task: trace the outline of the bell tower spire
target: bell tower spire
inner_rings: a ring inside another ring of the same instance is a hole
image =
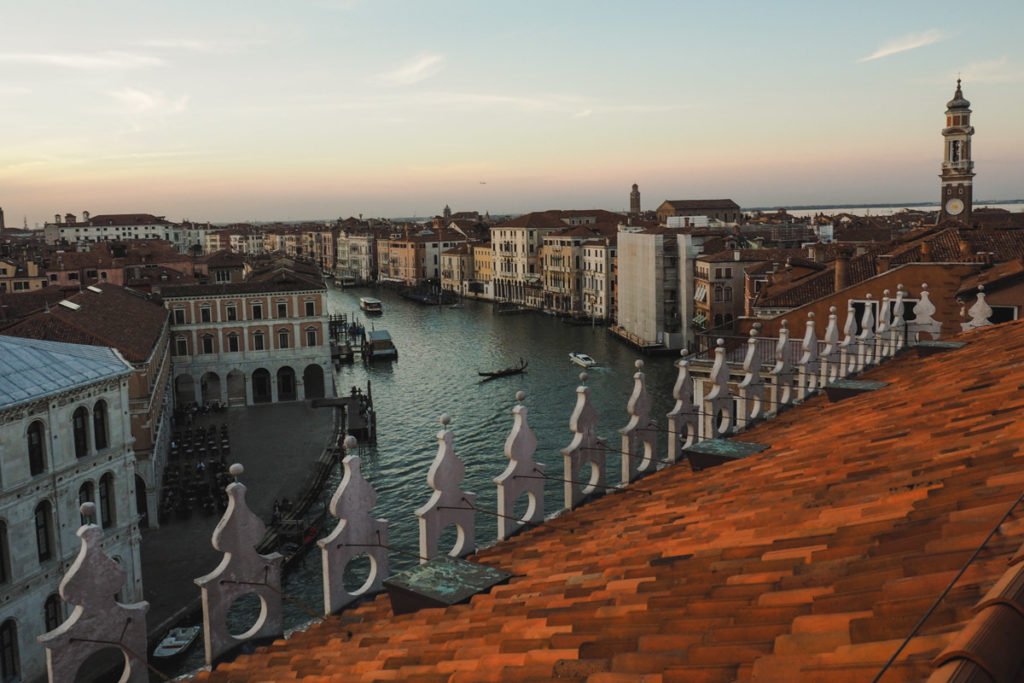
[[[944,142],[944,158],[941,169],[941,191],[939,220],[955,217],[965,221],[970,221],[972,209],[972,180],[974,176],[973,163],[971,156],[971,139],[975,129],[970,124],[970,102],[963,97],[960,78],[958,78],[955,92],[952,100],[947,103],[946,118],[946,126],[942,131]]]

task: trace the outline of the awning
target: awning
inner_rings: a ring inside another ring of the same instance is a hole
[[[706,284],[699,284],[696,290],[694,297],[696,301],[702,302],[706,301],[707,296],[708,288]]]
[[[699,325],[703,325],[707,322],[707,317],[703,313],[699,313],[692,318],[692,323]]]

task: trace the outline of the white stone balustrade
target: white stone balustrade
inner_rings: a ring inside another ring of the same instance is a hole
[[[228,470],[237,479],[226,487],[228,505],[212,536],[212,546],[225,554],[215,571],[194,580],[202,593],[204,643],[206,652],[206,664],[211,667],[221,656],[250,639],[265,639],[283,635],[281,576],[283,557],[279,554],[260,555],[255,548],[265,534],[265,526],[261,519],[251,511],[246,502],[246,487],[237,478],[245,471],[241,464],[233,464]],[[232,634],[226,619],[235,600],[254,593],[261,602],[260,614],[249,629],[238,635]]]
[[[433,492],[427,503],[414,512],[419,519],[419,551],[421,563],[425,563],[436,556],[442,531],[451,524],[455,526],[457,536],[454,546],[447,554],[452,557],[460,557],[475,552],[475,506],[476,494],[461,490],[460,486],[465,474],[464,466],[455,453],[453,445],[453,432],[447,428],[451,418],[443,414],[440,419],[443,428],[437,433],[438,452],[428,472],[427,481]]]
[[[905,311],[905,297],[906,293],[902,284],[898,284],[896,297],[893,302],[892,315],[892,320],[890,326],[893,349],[893,356],[906,347],[907,343],[906,321],[904,317]]]
[[[93,522],[96,513],[95,503],[82,504],[80,511],[91,522],[81,526],[76,533],[81,540],[80,552],[59,585],[59,596],[75,607],[70,616],[55,629],[36,637],[46,650],[47,673],[50,683],[78,680],[79,667],[93,654],[114,647],[124,655],[125,665],[119,683],[144,683],[148,682],[146,616],[149,606],[148,601],[122,605],[114,597],[123,586],[126,574],[101,548],[103,530]]]
[[[701,438],[718,438],[726,436],[732,433],[735,421],[733,398],[729,384],[729,371],[723,339],[719,338],[716,342],[715,359],[710,376],[711,389],[702,401],[704,417],[702,424]]]
[[[359,455],[347,455],[343,461],[344,475],[330,502],[329,510],[339,520],[333,531],[317,543],[321,547],[324,608],[325,615],[333,614],[363,596],[382,590],[384,579],[389,576],[388,543],[388,520],[373,518],[370,513],[377,500],[377,494],[361,474]],[[345,587],[344,570],[354,559],[366,555],[370,564],[367,577],[362,585],[352,590]],[[352,452],[357,444],[355,437],[347,436],[344,442],[345,452]]]
[[[737,428],[742,429],[747,427],[753,422],[764,417],[766,411],[765,388],[760,359],[757,348],[758,342],[757,335],[758,329],[752,329],[747,343],[747,350],[743,365],[745,376],[738,386],[737,407]]]
[[[668,434],[668,463],[677,463],[682,456],[682,451],[695,443],[698,439],[699,425],[699,417],[697,408],[694,404],[694,392],[693,381],[689,371],[689,363],[685,358],[688,350],[682,349],[680,353],[682,357],[674,363],[678,370],[677,378],[673,388],[674,408],[666,415]]]
[[[809,312],[804,336],[802,342],[802,355],[798,362],[797,399],[802,401],[819,389],[819,381],[820,365],[818,353],[818,341],[815,329],[814,312]]]
[[[794,397],[793,385],[795,376],[792,354],[789,341],[788,320],[782,320],[775,351],[775,363],[769,374],[773,377],[774,390],[773,404],[774,412],[778,413],[785,407],[793,403]]]
[[[890,332],[889,317],[891,313],[890,308],[890,289],[884,289],[876,322],[875,337],[875,360],[876,364],[882,362],[891,356],[890,343]]]
[[[591,402],[588,387],[586,387],[587,373],[579,374],[581,385],[576,389],[577,399],[568,424],[574,435],[569,445],[561,450],[563,456],[564,490],[565,509],[572,510],[597,492],[606,490],[606,441],[597,436],[598,415]]]
[[[823,340],[825,345],[819,357],[821,374],[819,385],[823,387],[843,375],[842,357],[839,338],[838,319],[836,306],[831,306],[829,310],[829,319]]]
[[[987,303],[983,285],[979,285],[975,303],[968,309],[969,321],[961,324],[962,331],[966,331],[992,325],[989,319],[993,313],[991,306]]]
[[[843,330],[843,339],[840,344],[841,371],[837,374],[840,378],[855,374],[858,370],[858,343],[856,335],[857,326],[856,311],[851,298],[847,303],[847,313]]]
[[[657,431],[656,424],[650,417],[651,400],[645,386],[645,376],[642,371],[644,364],[642,360],[636,360],[635,365],[637,372],[633,374],[634,385],[632,393],[627,403],[627,411],[631,417],[626,426],[620,430],[622,448],[621,459],[621,480],[623,484],[631,483],[640,477],[653,472],[656,468],[655,454],[657,441]]]
[[[528,523],[540,523],[544,518],[544,466],[535,462],[537,440],[528,423],[528,408],[520,403],[525,399],[525,393],[521,391],[516,394],[517,405],[513,409],[514,420],[512,429],[505,441],[504,452],[509,462],[503,473],[494,479],[497,489],[498,539],[504,540]],[[527,498],[526,511],[522,517],[517,517],[514,510],[516,500],[524,494]]]

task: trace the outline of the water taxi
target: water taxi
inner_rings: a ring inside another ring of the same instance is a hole
[[[373,330],[366,333],[362,354],[363,358],[371,361],[376,360],[396,360],[398,357],[398,353],[390,335],[386,330]]]
[[[360,297],[360,309],[369,314],[380,314],[383,312],[382,303],[379,299],[371,297]]]
[[[573,352],[568,354],[571,362],[581,367],[588,368],[596,365],[598,362],[588,355],[583,353]]]

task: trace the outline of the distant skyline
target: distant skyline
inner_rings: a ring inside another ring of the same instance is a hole
[[[58,214],[150,212],[175,221],[258,221],[366,216],[431,216],[444,208],[505,214],[556,208],[627,209],[631,183],[639,183],[645,210],[666,199],[731,197],[743,207],[935,201],[937,197],[943,113],[959,75],[974,112],[975,197],[1007,200],[1024,196],[1024,49],[1017,36],[1024,21],[1024,4],[1017,2],[740,2],[468,1],[331,0],[179,2],[53,0],[0,8],[0,49],[0,201],[8,226],[40,224]]]

